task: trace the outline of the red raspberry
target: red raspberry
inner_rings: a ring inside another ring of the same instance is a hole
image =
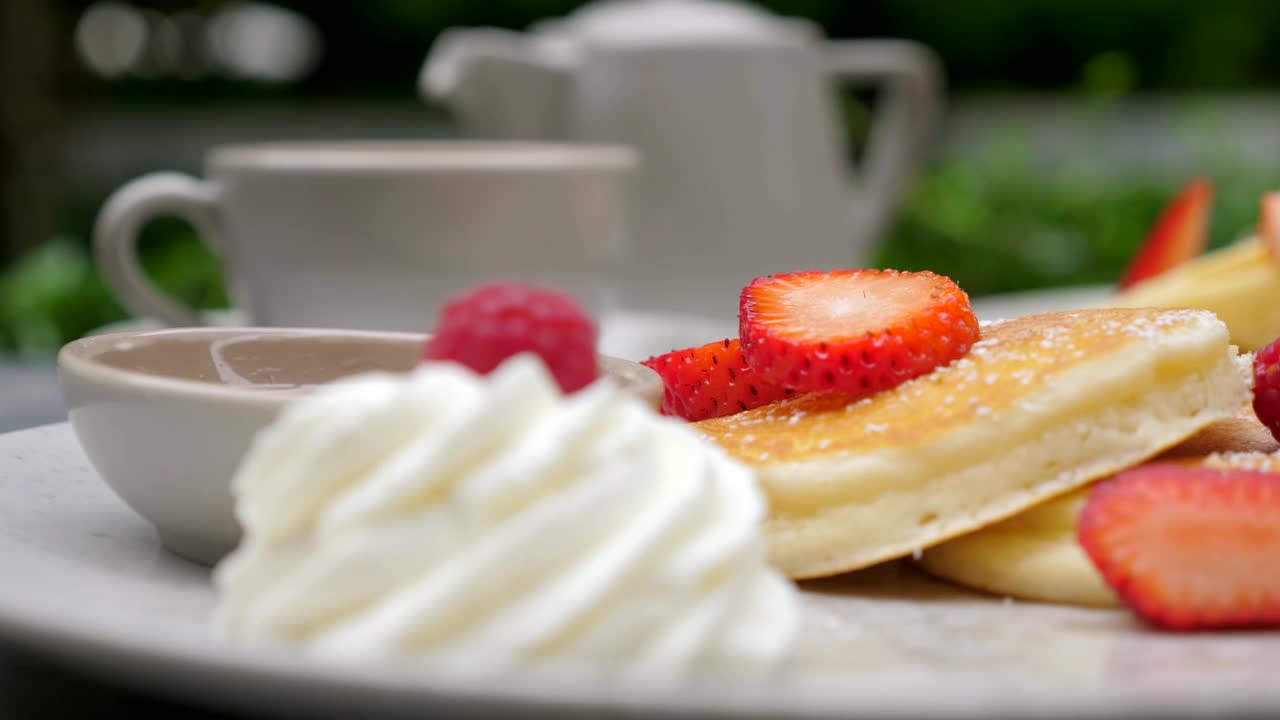
[[[522,352],[532,352],[540,356],[564,392],[573,392],[593,382],[597,378],[596,326],[571,296],[558,291],[514,283],[492,283],[477,287],[451,300],[446,304],[435,332],[424,348],[423,360],[454,361],[482,374],[490,372],[508,358]]]
[[[1256,416],[1271,432],[1276,439],[1280,442],[1280,338],[1256,353],[1253,364],[1254,384],[1254,396],[1253,405]]]

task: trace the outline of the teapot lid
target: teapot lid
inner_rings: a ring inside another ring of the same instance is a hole
[[[542,24],[538,28],[596,43],[626,45],[646,45],[687,44],[693,42],[776,40],[780,34],[786,32],[776,17],[756,7],[729,0],[598,0],[573,12],[560,21]]]

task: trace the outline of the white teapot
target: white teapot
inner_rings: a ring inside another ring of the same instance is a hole
[[[942,102],[940,75],[932,53],[918,44],[897,40],[827,41],[810,22],[776,17],[751,6],[725,0],[600,0],[563,19],[538,23],[525,34],[491,28],[452,28],[441,35],[432,48],[420,77],[423,94],[450,107],[470,135],[493,138],[574,140],[628,144],[640,151],[643,166],[635,198],[630,261],[623,290],[628,307],[724,313],[735,311],[738,291],[754,277],[775,272],[853,266],[864,262],[871,243],[883,232],[935,126]],[[880,87],[865,158],[850,172],[844,128],[835,104],[837,83]]]

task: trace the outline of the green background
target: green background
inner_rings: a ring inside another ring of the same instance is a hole
[[[1032,104],[1046,97],[1076,97],[1081,117],[1066,118],[1088,134],[1091,114],[1123,113],[1130,102],[1155,95],[1175,97],[1173,133],[1156,138],[1169,156],[1206,155],[1214,159],[1182,172],[1148,172],[1122,167],[1101,171],[1058,164],[1048,167],[1033,155],[1032,128],[1013,120],[990,134],[983,147],[936,153],[911,189],[895,225],[876,250],[874,265],[931,270],[952,276],[973,295],[1116,280],[1164,203],[1193,173],[1209,176],[1217,186],[1211,243],[1219,246],[1249,231],[1256,221],[1258,194],[1280,185],[1269,159],[1214,149],[1224,134],[1211,109],[1214,93],[1245,93],[1270,100],[1280,82],[1280,3],[1267,1],[1095,0],[881,0],[857,3],[833,0],[760,3],[776,12],[812,18],[834,37],[908,37],[930,45],[944,62],[953,106],[991,93]],[[454,25],[497,25],[521,29],[540,17],[562,15],[580,4],[563,0],[370,0],[344,3],[283,2],[315,21],[324,38],[325,55],[314,72],[298,84],[268,87],[224,80],[185,81],[159,78],[94,79],[68,59],[58,94],[71,114],[125,109],[144,112],[193,107],[215,116],[231,107],[286,107],[320,101],[339,104],[416,103],[415,78],[426,49],[439,30]],[[0,246],[0,337],[0,354],[48,355],[62,343],[100,325],[127,317],[95,272],[87,246],[92,220],[109,187],[101,190],[57,193],[49,241],[19,250]],[[142,243],[146,269],[168,291],[202,308],[224,307],[227,301],[216,261],[182,223],[161,221],[147,228]],[[849,97],[848,126],[855,146],[865,130],[866,98]],[[218,2],[141,2],[162,12],[216,9]],[[88,3],[54,3],[64,34]]]

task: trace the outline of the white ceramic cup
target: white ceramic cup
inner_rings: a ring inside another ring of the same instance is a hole
[[[633,151],[616,146],[515,142],[305,142],[216,147],[207,155],[205,180],[175,173],[150,173],[119,188],[100,211],[94,233],[96,258],[107,282],[131,312],[176,326],[200,325],[199,315],[158,290],[144,275],[137,256],[137,233],[148,220],[173,215],[188,220],[221,260],[232,299],[256,325],[428,331],[444,299],[479,282],[500,278],[532,282],[566,289],[597,315],[610,309],[626,254],[626,229],[630,179],[638,162]]]
[[[269,424],[286,404],[326,384],[367,372],[406,373],[417,364],[426,335],[409,333],[277,328],[185,328],[153,331],[134,331],[84,338],[65,345],[58,357],[59,375],[71,424],[86,454],[106,483],[128,504],[157,528],[164,544],[176,554],[211,565],[236,546],[240,533],[229,483],[256,434]],[[656,373],[636,363],[601,355],[599,368],[621,389],[657,409],[663,385]]]

